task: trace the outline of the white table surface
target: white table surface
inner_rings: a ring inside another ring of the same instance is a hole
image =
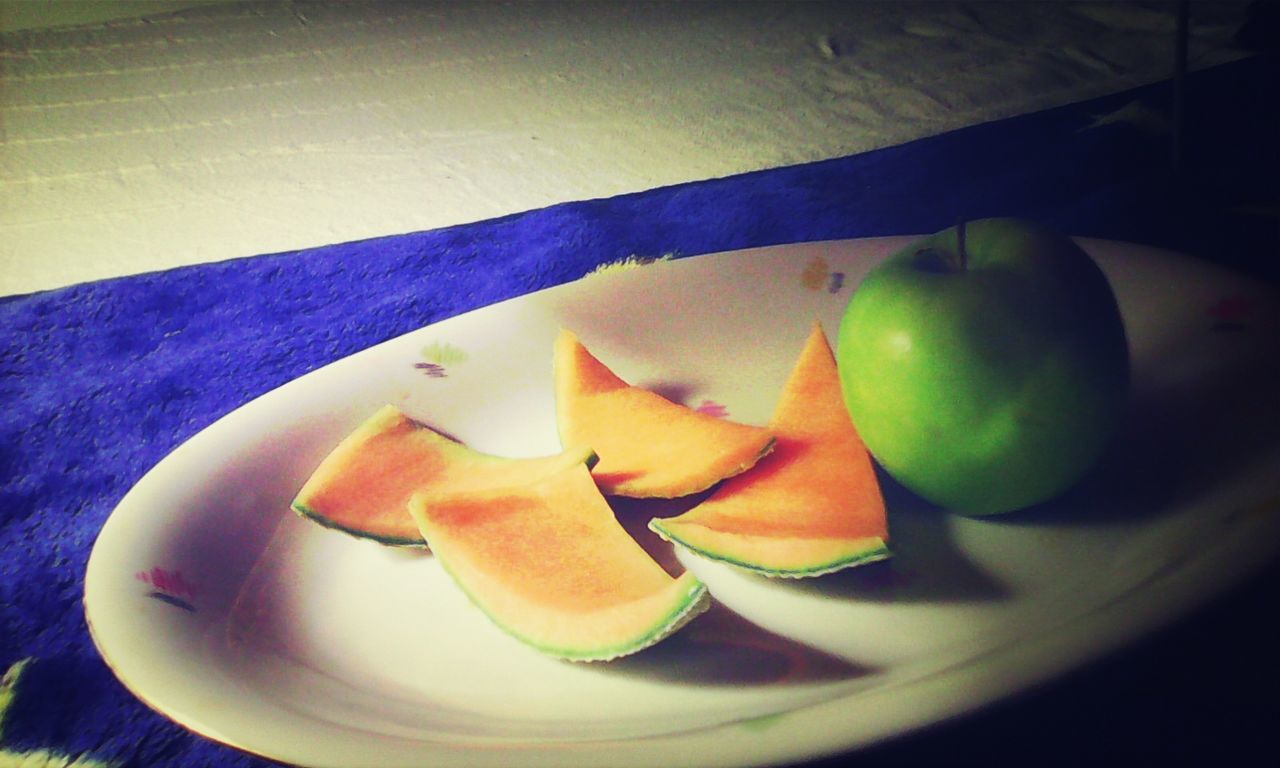
[[[75,3],[38,14],[19,0],[5,0],[0,47],[0,295],[20,294],[119,275],[464,223],[551,205],[861,152],[989,120],[1051,107],[1167,78],[1174,62],[1175,6],[1171,3],[763,3],[157,2]],[[1247,3],[1192,3],[1190,62],[1193,70],[1242,56],[1232,41]],[[1122,111],[1099,119],[1161,120],[1163,116]]]

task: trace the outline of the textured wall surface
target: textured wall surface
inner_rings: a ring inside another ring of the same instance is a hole
[[[1175,4],[1062,3],[354,3],[265,1],[206,4],[176,12],[165,2],[146,15],[52,27],[13,29],[0,34],[0,295],[23,293],[111,276],[465,223],[545,206],[857,153],[984,121],[1049,107],[1169,77],[1174,62]],[[1245,4],[1193,3],[1189,63],[1198,68],[1239,56],[1233,41]]]

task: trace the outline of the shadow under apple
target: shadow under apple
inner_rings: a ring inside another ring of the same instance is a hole
[[[1219,337],[1207,340],[1222,351],[1213,364],[1190,368],[1183,360],[1185,349],[1169,348],[1149,358],[1141,370],[1136,371],[1126,418],[1108,451],[1086,477],[1058,498],[1030,508],[990,519],[993,523],[1013,525],[1109,525],[1155,518],[1172,511],[1176,504],[1193,503],[1237,477],[1246,476],[1265,464],[1274,464],[1280,452],[1280,335],[1270,326],[1241,330],[1205,330]]]

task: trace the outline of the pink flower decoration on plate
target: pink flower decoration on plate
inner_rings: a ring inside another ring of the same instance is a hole
[[[156,566],[147,571],[140,571],[135,574],[135,579],[152,587],[148,596],[189,611],[195,612],[194,600],[196,596],[196,588],[186,580],[180,570],[171,571]]]
[[[1232,295],[1222,297],[1208,308],[1207,312],[1213,318],[1212,331],[1237,331],[1247,329],[1253,309],[1253,303],[1248,297],[1239,295]]]
[[[695,411],[719,418],[725,418],[729,415],[726,407],[712,400],[703,399]]]

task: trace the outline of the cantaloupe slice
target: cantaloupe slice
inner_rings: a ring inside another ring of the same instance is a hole
[[[774,450],[750,471],[729,480],[699,505],[677,517],[652,519],[649,527],[665,539],[705,556],[774,577],[810,577],[889,557],[886,509],[871,459],[844,406],[835,359],[821,326],[815,324],[804,348],[787,381],[769,426],[778,439]]]
[[[592,445],[600,459],[591,472],[604,493],[616,496],[673,498],[703,491],[720,481],[749,469],[773,447],[773,436],[764,428],[729,421],[693,410],[650,391],[630,385],[590,353],[572,331],[562,330],[554,345],[554,378],[558,429],[563,445]]]
[[[417,493],[410,502],[410,511],[437,559],[465,593],[496,624],[510,634],[552,656],[577,661],[607,660],[639,651],[667,637],[709,605],[705,587],[689,571],[674,579],[622,528],[584,463],[518,486],[442,496]]]
[[[388,405],[378,410],[333,449],[309,478],[291,503],[294,510],[322,525],[388,545],[425,546],[418,527],[408,512],[407,503],[415,492],[447,493],[521,484],[594,459],[594,453],[586,447],[569,449],[559,454],[528,458],[507,458],[482,453],[437,432]]]

